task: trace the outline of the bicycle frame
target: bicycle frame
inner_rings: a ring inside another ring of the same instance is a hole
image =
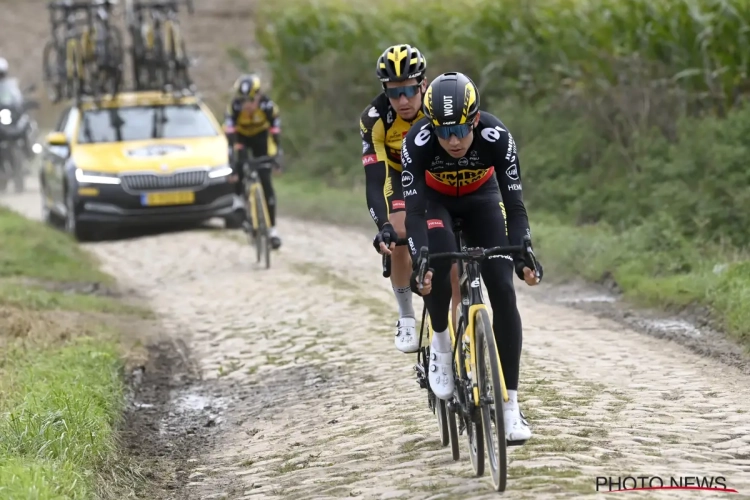
[[[257,170],[257,166],[265,163],[271,158],[265,157],[249,159],[246,157],[240,161],[246,175],[245,177],[248,188],[246,188],[251,219],[252,229],[257,230],[260,225],[259,215],[255,201],[259,196],[263,212],[263,218],[267,229],[271,227],[270,216],[263,189]],[[240,151],[247,151],[242,147],[237,153]]]
[[[459,379],[463,381],[469,379],[468,373],[472,374],[471,381],[471,390],[474,408],[480,406],[480,400],[479,389],[476,377],[477,369],[477,359],[474,320],[478,310],[487,308],[484,302],[481,286],[481,271],[479,262],[458,260],[459,286],[461,298],[460,310],[461,312],[457,326],[458,333],[464,334],[452,336],[455,364],[460,371]],[[462,231],[459,229],[455,234],[456,243],[459,251],[465,251],[466,249]],[[460,406],[468,406],[465,400],[463,391],[458,391]],[[465,343],[468,339],[468,359],[463,346],[459,346],[459,342]],[[503,380],[503,399],[507,401],[507,391]]]
[[[248,199],[250,207],[252,228],[256,230],[260,227],[258,210],[255,201],[259,197],[263,211],[263,217],[267,228],[270,227],[270,216],[265,201],[263,189],[258,177],[257,171],[253,170],[252,169],[250,178]]]

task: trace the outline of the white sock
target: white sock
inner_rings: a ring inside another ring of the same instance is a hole
[[[517,394],[517,390],[507,390],[509,400],[507,404],[508,409],[509,408],[514,408],[512,409],[518,408]]]
[[[414,319],[415,315],[412,302],[412,292],[409,286],[401,288],[393,286],[393,290],[398,304],[400,317],[410,317]]]
[[[441,332],[434,332],[431,344],[431,348],[435,351],[441,353],[448,353],[452,351],[452,347],[449,330],[447,329]]]

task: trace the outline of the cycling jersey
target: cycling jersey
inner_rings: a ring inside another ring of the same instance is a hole
[[[246,137],[253,137],[267,131],[271,134],[277,146],[280,132],[280,124],[279,111],[277,105],[267,96],[263,95],[260,99],[259,104],[252,113],[243,109],[243,104],[244,100],[241,98],[236,98],[231,101],[227,107],[225,118],[225,130],[227,134],[235,134]]]
[[[404,139],[402,150],[402,160],[404,164],[402,175],[402,184],[407,212],[407,231],[409,235],[412,256],[416,257],[419,247],[427,245],[427,227],[425,220],[426,201],[430,199],[440,203],[455,197],[482,197],[497,200],[503,204],[511,245],[521,245],[523,236],[529,232],[528,216],[523,203],[520,170],[515,143],[506,126],[494,116],[482,110],[478,124],[474,130],[474,138],[471,146],[464,157],[457,159],[450,156],[439,144],[436,136],[425,118],[415,124]]]
[[[366,179],[366,197],[370,213],[379,230],[388,220],[391,213],[405,210],[399,173],[402,169],[401,160],[401,152],[402,142],[412,124],[424,116],[421,110],[411,122],[404,121],[392,107],[386,94],[380,94],[366,107],[361,115],[360,124],[363,150],[362,158]]]

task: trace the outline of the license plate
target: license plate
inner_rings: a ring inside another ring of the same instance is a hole
[[[141,195],[141,203],[145,206],[156,206],[179,205],[191,204],[195,202],[195,192],[165,192],[163,193],[150,193]]]

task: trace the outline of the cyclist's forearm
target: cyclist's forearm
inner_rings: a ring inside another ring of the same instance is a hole
[[[515,200],[510,200],[510,204],[505,205],[506,211],[509,241],[511,245],[521,245],[524,236],[530,231],[528,217],[523,201],[520,198]]]
[[[388,213],[387,202],[384,193],[384,188],[387,172],[387,168],[384,162],[378,162],[374,164],[369,164],[364,167],[366,184],[365,188],[366,194],[366,199],[370,215],[376,224],[378,229],[382,229],[383,225],[388,221]]]
[[[416,265],[419,249],[424,246],[428,246],[428,241],[427,224],[425,215],[426,209],[426,199],[424,198],[425,186],[423,173],[421,177],[417,177],[419,173],[410,172],[407,168],[403,170],[414,177],[414,181],[411,188],[405,192],[406,215],[405,226],[408,237],[408,244],[414,265]]]

